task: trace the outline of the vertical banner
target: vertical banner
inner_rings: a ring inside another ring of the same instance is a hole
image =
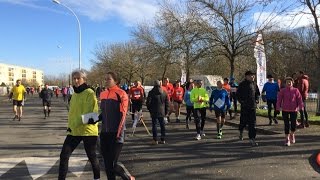
[[[183,84],[187,81],[186,76],[186,71],[183,69],[181,69],[181,74],[182,72],[181,79],[181,84]]]
[[[254,57],[256,58],[257,68],[257,74],[256,76],[257,80],[257,84],[259,88],[260,92],[262,92],[263,87],[266,82],[266,59],[264,45],[263,41],[262,34],[258,34],[258,35],[255,46],[254,51]]]

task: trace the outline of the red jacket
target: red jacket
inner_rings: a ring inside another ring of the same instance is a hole
[[[131,87],[129,91],[130,98],[133,100],[141,100],[141,101],[143,100],[144,92],[144,91],[142,87],[138,87],[134,86],[135,87]]]
[[[299,91],[301,94],[303,100],[306,100],[308,95],[309,87],[309,80],[308,82],[309,77],[307,75],[303,75],[302,77],[298,79],[297,87],[299,90]]]
[[[167,91],[167,93],[170,99],[172,97],[174,90],[173,85],[170,83],[166,84],[168,85],[163,85],[163,87],[165,87]]]

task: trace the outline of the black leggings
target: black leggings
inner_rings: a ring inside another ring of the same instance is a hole
[[[291,132],[295,132],[296,128],[296,122],[297,116],[297,112],[288,112],[282,111],[282,115],[284,122],[285,126],[284,130],[285,128],[285,134],[289,134],[289,133],[290,125],[291,127]],[[290,124],[291,122],[291,125]]]
[[[191,121],[191,115],[193,112],[194,111],[193,106],[186,106],[187,113],[186,118],[186,123],[188,126],[190,119]]]
[[[196,128],[197,134],[200,134],[200,131],[203,131],[204,129],[206,117],[206,108],[204,107],[205,108],[194,109],[194,116]],[[201,119],[200,121],[199,114],[201,118]],[[201,123],[201,127],[200,125]]]
[[[108,180],[115,180],[117,175],[122,177],[122,179],[129,180],[130,180],[130,175],[126,169],[123,165],[117,162],[122,149],[123,144],[122,143],[118,143],[116,139],[116,133],[108,132],[109,133],[103,132],[100,134],[101,152],[104,160],[105,168]]]
[[[68,135],[65,140],[62,149],[60,156],[59,175],[59,180],[65,180],[68,170],[68,165],[69,159],[72,153],[81,141],[83,141],[85,150],[88,158],[91,163],[94,175],[94,179],[99,179],[100,177],[100,171],[99,162],[96,155],[97,136],[74,136]]]

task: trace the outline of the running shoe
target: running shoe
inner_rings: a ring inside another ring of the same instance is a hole
[[[307,128],[310,126],[308,122],[306,122],[305,125],[306,129]]]
[[[158,143],[161,144],[166,144],[165,140],[162,140]]]
[[[201,130],[200,134],[203,138],[204,137],[206,136],[203,130],[202,132]]]
[[[290,146],[290,141],[287,137],[285,141],[285,146]]]
[[[222,137],[222,136],[219,132],[217,135],[217,139],[221,139]]]
[[[187,123],[186,128],[187,129],[189,129],[189,125]]]
[[[152,145],[157,145],[158,143],[158,141],[154,140],[152,141]]]
[[[197,140],[201,140],[201,135],[199,134],[197,134],[196,138]]]
[[[250,139],[251,146],[254,147],[258,146],[258,144],[253,137],[252,139]]]
[[[243,138],[242,132],[239,136],[239,140],[241,140],[242,142]]]
[[[16,114],[12,120],[15,121],[13,120],[18,119],[18,116]]]
[[[295,134],[290,134],[289,138],[290,136],[290,143],[294,144],[295,142]]]
[[[275,118],[273,118],[274,123],[277,124],[278,124],[278,120]]]

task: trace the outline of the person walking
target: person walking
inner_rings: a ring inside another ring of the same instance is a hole
[[[18,119],[20,122],[23,113],[23,109],[22,107],[26,98],[26,92],[25,87],[21,84],[21,80],[19,78],[16,82],[16,84],[11,90],[11,92],[9,96],[10,101],[12,98],[13,102],[13,108],[14,116],[13,120]]]
[[[209,105],[210,111],[214,110],[215,111],[215,115],[217,119],[217,125],[216,123],[217,129],[217,139],[221,139],[222,137],[222,128],[225,122],[225,119],[226,111],[230,109],[231,103],[230,105],[229,94],[226,89],[223,88],[223,85],[221,81],[217,81],[217,89],[213,90],[212,93],[210,97]]]
[[[238,85],[235,81],[235,79],[236,78],[232,77],[230,79],[229,85],[230,83],[230,100],[233,105],[234,109],[233,111],[234,111],[233,119],[236,115],[237,117],[238,112],[237,111],[237,106],[238,102],[236,93],[237,91]]]
[[[48,84],[45,84],[45,88],[41,90],[40,94],[39,95],[42,100],[43,105],[44,119],[45,119],[50,116],[51,108],[51,99],[53,96],[53,92],[52,90],[48,88]]]
[[[229,83],[229,79],[228,78],[224,78],[222,86],[223,90],[224,89],[228,92],[228,96],[230,97],[231,89],[231,87]],[[228,110],[227,108],[226,115],[228,112],[230,116],[230,120],[234,119],[233,118],[232,114],[232,110],[230,109],[231,105]]]
[[[239,101],[241,105],[241,111],[239,128],[240,134],[238,139],[243,140],[243,131],[247,124],[248,126],[248,131],[249,131],[248,135],[252,146],[258,146],[258,144],[255,140],[256,136],[256,109],[258,102],[259,104],[259,99],[260,93],[258,87],[254,81],[255,77],[255,73],[251,71],[247,71],[246,73],[245,71],[245,79],[240,83],[238,88],[237,91],[237,96]]]
[[[166,90],[166,92],[169,98],[169,107],[170,109],[168,114],[167,115],[167,119],[169,123],[170,121],[170,116],[174,109],[173,101],[172,99],[172,95],[174,91],[174,88],[172,84],[170,83],[169,78],[165,78],[162,84],[162,85]]]
[[[294,80],[290,77],[289,77],[285,79],[286,85],[286,87],[280,90],[277,100],[277,111],[282,111],[282,116],[284,121],[285,127],[285,145],[288,146],[295,143],[295,136],[296,124],[297,114],[298,110],[302,110],[303,108],[303,99],[298,89],[293,87]]]
[[[191,121],[191,113],[192,115],[194,110],[193,106],[193,103],[190,98],[191,92],[194,87],[194,83],[186,83],[189,85],[186,89],[186,91],[184,95],[184,101],[186,105],[187,114],[186,117],[186,129],[189,129],[189,121]]]
[[[154,87],[153,88],[148,94],[147,101],[146,100],[147,109],[149,110],[152,120],[153,143],[154,144],[159,144],[157,143],[165,144],[165,123],[164,119],[167,115],[169,112],[169,100],[166,92],[161,88],[161,83],[157,79],[154,83]],[[158,141],[157,134],[157,123],[159,123],[160,127],[161,135],[160,142]]]
[[[98,105],[96,97],[94,91],[87,86],[86,82],[87,76],[84,70],[76,70],[72,72],[73,85],[74,93],[72,98],[70,101],[70,106],[68,116],[68,128],[67,130],[68,134],[65,140],[60,154],[59,175],[58,180],[65,180],[68,170],[68,165],[69,159],[72,153],[76,148],[81,141],[83,141],[84,147],[88,158],[91,163],[92,168],[94,176],[94,180],[98,180],[100,177],[100,171],[99,162],[97,158],[96,151],[97,142],[98,134],[98,124],[84,124],[82,120],[81,116],[90,113],[98,113]]]
[[[306,105],[307,107],[306,101],[308,97],[309,85],[309,78],[303,71],[299,71],[298,73],[297,84],[297,88],[298,88],[303,100],[304,108],[300,110],[300,115],[301,123],[298,127],[298,128],[302,128],[309,127],[308,114],[308,113],[306,109]]]
[[[68,88],[67,94],[68,96],[68,103],[69,105],[71,100],[73,93],[74,95],[74,90],[71,84],[70,84]]]
[[[131,110],[132,116],[133,128],[135,128],[139,120],[142,115],[142,107],[145,96],[144,98],[144,90],[141,86],[141,84],[139,81],[135,81],[134,84],[135,85],[131,87],[129,91],[129,95],[130,103],[132,108]]]
[[[191,102],[194,104],[194,116],[197,134],[196,137],[197,140],[201,140],[202,139],[200,138],[205,136],[204,129],[206,117],[206,112],[207,104],[209,100],[209,97],[206,90],[203,88],[202,87],[202,81],[197,79],[194,90],[193,88],[190,95]],[[200,114],[201,120],[199,117]]]
[[[272,125],[272,120],[273,120],[275,124],[278,124],[277,117],[276,119],[277,115],[276,107],[277,101],[277,95],[280,90],[279,87],[278,83],[274,81],[274,79],[272,75],[269,75],[267,76],[268,82],[265,83],[263,87],[262,94],[265,93],[266,93],[266,102],[267,100],[268,111],[269,125]],[[274,113],[273,118],[272,118],[271,113],[272,109],[272,105],[274,109]]]
[[[184,94],[184,90],[181,86],[181,81],[179,80],[177,80],[175,84],[174,90],[172,96],[172,101],[173,99],[175,113],[176,119],[176,123],[179,123],[180,121],[180,113],[181,105],[183,101]]]
[[[129,99],[127,93],[118,86],[120,80],[117,75],[113,72],[108,72],[105,77],[106,83],[106,90],[100,94],[101,103],[100,105],[101,113],[99,117],[102,121],[100,137],[101,151],[104,160],[105,168],[108,180],[115,180],[117,175],[122,177],[122,179],[129,180],[133,180],[134,178],[127,170],[124,165],[118,162],[119,157],[123,146],[125,135],[125,130],[126,116],[128,108]]]

